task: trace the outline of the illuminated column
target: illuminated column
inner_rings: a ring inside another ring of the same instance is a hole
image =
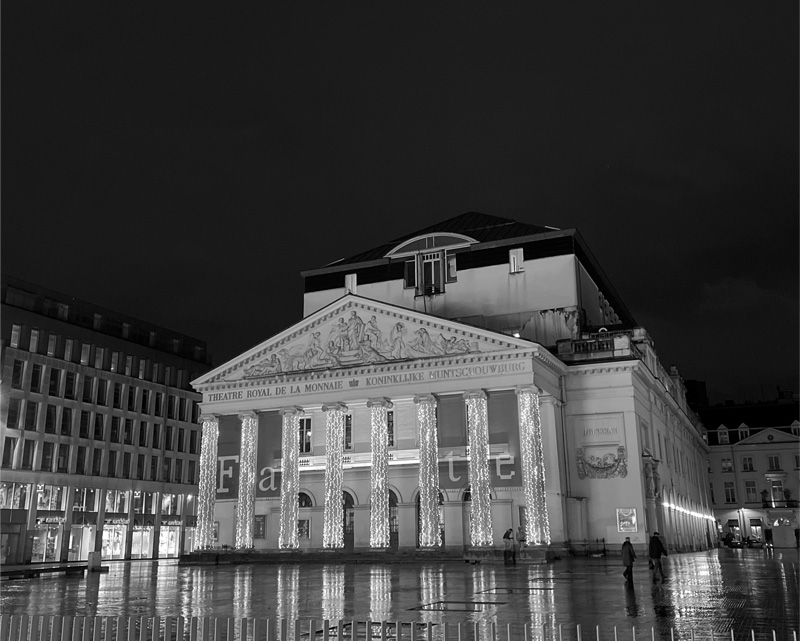
[[[326,457],[325,480],[325,500],[323,516],[323,548],[344,548],[344,526],[342,501],[344,430],[345,413],[348,407],[341,403],[336,403],[329,405],[324,405],[322,409],[326,414]]]
[[[491,489],[489,471],[489,449],[487,403],[485,394],[482,390],[464,393],[467,417],[469,452],[469,474],[471,497],[470,544],[474,546],[489,546],[493,544],[491,512]]]
[[[419,476],[420,498],[419,514],[420,522],[419,543],[420,547],[438,547],[441,543],[439,523],[439,485],[437,420],[436,409],[437,403],[434,395],[417,395],[414,400],[417,407],[417,418],[419,433]]]
[[[213,415],[204,415],[200,417],[202,424],[199,485],[198,494],[197,521],[197,533],[194,543],[195,550],[210,548],[213,543],[214,512],[216,491],[216,476],[218,461],[218,442],[219,428],[218,417]]]
[[[248,548],[253,547],[253,533],[255,502],[256,474],[257,424],[257,417],[255,411],[243,412],[238,415],[241,422],[240,462],[239,471],[239,496],[235,534],[235,548]]]
[[[302,413],[302,408],[296,407],[281,409],[282,419],[282,460],[279,549],[293,549],[299,546],[297,527],[299,508],[298,500],[299,482],[299,419]]]
[[[517,389],[522,465],[523,486],[527,507],[527,541],[534,544],[550,544],[550,532],[545,489],[545,472],[538,390],[533,386],[519,386]]]
[[[390,541],[389,526],[388,455],[388,431],[387,410],[392,407],[392,403],[387,399],[370,400],[367,404],[371,411],[371,440],[372,458],[371,481],[370,536],[370,547],[377,548],[388,548]]]

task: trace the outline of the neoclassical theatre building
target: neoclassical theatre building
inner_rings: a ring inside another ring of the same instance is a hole
[[[714,530],[707,494],[707,451],[702,426],[686,405],[683,383],[676,369],[662,368],[647,332],[638,326],[577,232],[530,225],[470,212],[305,274],[304,319],[193,382],[202,399],[202,429],[196,548],[223,547],[263,549],[446,549],[456,551],[500,545],[508,527],[524,534],[528,545],[584,553],[598,547],[617,549],[627,535],[642,548],[653,530],[660,530],[673,550],[707,548]]]

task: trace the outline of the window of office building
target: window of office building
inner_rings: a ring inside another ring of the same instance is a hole
[[[51,472],[53,467],[54,457],[54,449],[55,445],[54,443],[45,441],[42,445],[42,455],[39,470],[47,472]]]
[[[124,428],[124,443],[128,445],[133,444],[133,419],[125,419]]]
[[[7,422],[7,427],[10,429],[18,429],[19,425],[19,420],[21,405],[21,399],[11,398],[9,400],[9,406]]]
[[[120,431],[121,418],[114,416],[111,421],[110,443],[119,443],[120,439]]]
[[[188,460],[187,478],[186,482],[190,484],[195,484],[195,470],[196,466],[195,461],[191,460],[189,462]]]
[[[81,354],[80,363],[83,365],[88,365],[90,357],[91,345],[89,344],[83,343],[81,347]]]
[[[170,419],[176,419],[176,397],[173,395],[168,395],[168,412],[167,417]]]
[[[174,464],[174,482],[178,483],[182,483],[182,460],[176,457]]]
[[[24,361],[18,360],[14,360],[12,368],[11,387],[19,390],[23,389]]]
[[[73,352],[74,346],[74,340],[70,338],[66,338],[65,343],[64,360],[70,362],[72,361]]]
[[[93,395],[94,377],[90,376],[85,376],[83,384],[83,393],[82,398],[83,402],[87,403],[91,403],[93,400]]]
[[[122,383],[116,382],[113,387],[113,408],[118,409],[122,409]]]
[[[102,441],[105,439],[104,428],[104,424],[105,418],[103,414],[99,413],[95,415],[94,436],[94,440],[98,441]]]
[[[101,347],[95,347],[95,356],[94,365],[95,369],[103,369],[104,365],[105,349]]]
[[[107,475],[111,477],[116,477],[117,459],[117,452],[111,449],[108,453]]]
[[[3,468],[10,469],[13,465],[13,460],[18,438],[6,436],[4,439],[3,446],[2,463],[0,464]]]
[[[172,435],[173,429],[171,425],[167,425],[165,428],[165,441],[164,446],[167,451],[172,450]]]
[[[60,396],[60,386],[62,370],[55,368],[51,368],[50,373],[48,389],[48,394],[51,396],[56,397]]]
[[[387,410],[387,443],[388,447],[394,447],[395,444],[394,439],[394,412],[391,410]]]
[[[37,486],[37,509],[42,510],[59,511],[65,509],[65,504],[67,496],[64,486],[55,485],[47,485],[41,484]]]
[[[131,376],[133,369],[133,356],[129,355],[126,356],[124,373],[126,376]]]
[[[106,500],[105,511],[111,513],[118,513],[127,514],[128,510],[128,492],[121,490],[108,490],[106,493]]]
[[[39,334],[40,336],[39,330],[35,329],[31,330],[29,349],[30,353],[38,353]]]
[[[154,392],[155,405],[154,414],[158,417],[162,417],[163,394],[159,392]]]
[[[178,428],[177,444],[177,448],[176,448],[178,452],[184,452],[185,436],[185,428]]]
[[[87,448],[84,446],[78,446],[76,453],[76,461],[75,474],[82,475],[86,473],[86,454]]]
[[[136,411],[136,394],[137,388],[132,385],[128,385],[128,396],[127,409],[130,411]]]
[[[150,480],[156,481],[160,479],[158,479],[158,456],[151,456],[150,473]]]
[[[31,381],[30,388],[31,392],[39,393],[41,392],[42,378],[43,368],[41,364],[33,363],[31,371]]]
[[[352,436],[353,432],[352,427],[352,414],[347,414],[344,418],[344,450],[352,450]]]
[[[145,414],[149,413],[150,393],[149,389],[142,389],[141,400],[141,412]]]
[[[147,363],[146,359],[141,358],[139,361],[138,374],[138,378],[141,380],[145,379],[146,373],[146,363]]]
[[[139,427],[139,446],[146,447],[147,443],[148,435],[148,423],[142,420]]]
[[[56,334],[51,333],[48,338],[47,356],[52,357],[56,356],[57,340],[58,338]]]
[[[59,473],[67,473],[69,464],[70,452],[70,445],[61,442],[58,447],[58,452],[56,470]]]
[[[196,454],[197,452],[198,430],[190,430],[190,446],[189,450],[191,454]]]
[[[96,448],[93,450],[92,467],[92,476],[100,476],[102,468],[102,449]]]
[[[108,381],[102,378],[98,378],[97,389],[97,395],[96,404],[102,406],[106,406],[107,402],[107,395]]]
[[[19,348],[20,344],[21,332],[21,326],[17,324],[12,324],[12,328],[10,342],[10,347],[15,348]]]
[[[151,447],[155,449],[160,449],[160,424],[154,424],[152,430],[152,440]]]
[[[34,454],[35,452],[35,441],[27,439],[23,439],[23,450],[20,468],[24,470],[32,470]]]
[[[38,410],[38,404],[35,402],[27,401],[25,415],[25,424],[24,429],[30,431],[35,431],[37,426]]]
[[[69,400],[75,400],[77,391],[77,373],[73,372],[67,372],[65,378],[65,388],[64,397]]]
[[[130,478],[131,458],[131,452],[123,452],[122,473],[122,478],[126,479]]]
[[[178,416],[179,420],[183,421],[187,420],[187,411],[186,413],[187,405],[187,400],[184,396],[179,399],[179,412]]]
[[[119,351],[112,351],[111,355],[110,372],[118,372],[121,355]]]
[[[165,481],[169,481],[171,472],[171,459],[168,457],[164,457],[163,461],[162,470],[162,475],[161,480]]]
[[[139,454],[137,457],[137,461],[136,478],[140,480],[144,480],[145,455]]]
[[[62,411],[60,430],[62,436],[72,436],[72,408],[68,407],[64,407]]]
[[[96,511],[98,507],[97,500],[97,491],[93,488],[86,488],[76,487],[73,492],[73,509],[79,511],[88,512],[92,512]]]
[[[45,433],[54,434],[56,433],[56,406],[48,404],[46,405],[45,420]]]

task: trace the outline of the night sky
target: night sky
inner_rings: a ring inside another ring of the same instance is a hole
[[[798,391],[798,3],[508,2],[388,2],[142,3],[5,1],[2,10],[2,272],[206,340],[216,366],[302,319],[302,270],[316,268],[469,210],[580,232],[640,325],[648,328],[664,366],[676,365],[684,378],[706,380],[712,401],[774,399],[777,388]]]

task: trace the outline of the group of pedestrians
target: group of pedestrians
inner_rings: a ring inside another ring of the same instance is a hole
[[[659,574],[662,581],[666,579],[663,569],[661,558],[668,555],[667,551],[660,538],[659,532],[654,532],[650,540],[648,548],[648,556],[649,568],[652,573],[652,579],[653,583],[657,583],[659,579]],[[623,574],[629,587],[633,587],[633,565],[637,556],[629,537],[626,537],[625,541],[622,545],[622,562],[625,569]]]

